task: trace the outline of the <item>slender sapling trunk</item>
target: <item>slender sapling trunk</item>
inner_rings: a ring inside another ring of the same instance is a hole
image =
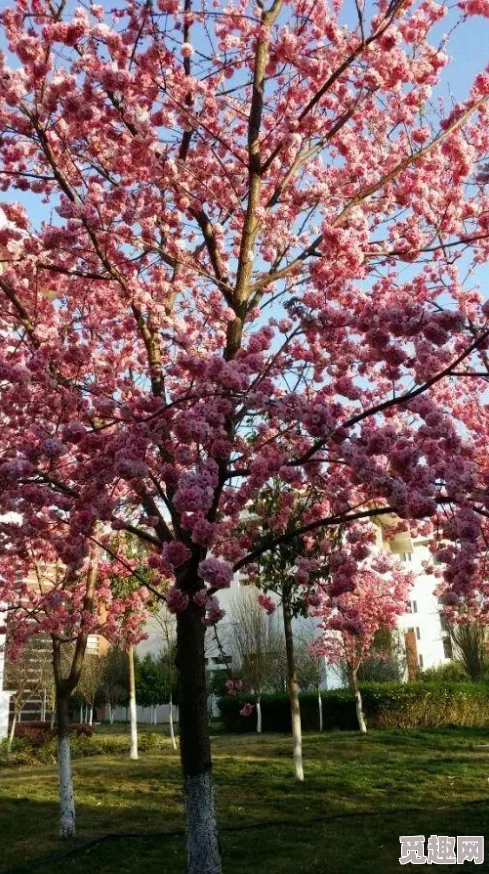
[[[135,678],[134,648],[131,644],[128,651],[129,671],[129,698],[130,720],[130,757],[133,761],[138,759],[138,742],[137,719],[136,689]]]
[[[262,721],[261,698],[261,694],[257,695],[256,704],[257,717],[256,728],[256,733],[262,733]]]
[[[18,713],[17,709],[15,709],[9,733],[7,749],[7,753],[11,755],[15,735],[15,731],[17,722]]]
[[[367,729],[364,717],[362,700],[357,678],[357,668],[355,668],[350,670],[350,681],[353,694],[354,693],[356,713],[360,732],[363,734],[367,734]]]
[[[292,611],[289,597],[283,596],[283,617],[286,651],[288,686],[291,711],[291,717],[293,745],[294,774],[297,781],[304,781],[302,746],[302,733],[298,683],[295,662],[294,644],[292,628]]]
[[[172,744],[173,749],[177,750],[176,738],[175,740],[174,721],[173,706],[172,695],[170,695],[169,702],[169,726],[170,736]]]

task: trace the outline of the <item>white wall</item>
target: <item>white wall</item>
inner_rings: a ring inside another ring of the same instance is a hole
[[[169,705],[165,704],[154,708],[137,706],[137,719],[138,723],[147,724],[149,725],[154,724],[169,723]],[[129,717],[128,708],[122,707],[117,707],[113,709],[113,718],[115,722],[129,722]],[[177,725],[179,718],[178,707],[174,706],[173,711],[173,719]]]
[[[3,690],[4,676],[5,652],[5,635],[0,633],[0,740],[4,739],[8,733],[9,705],[11,693]],[[4,625],[5,619],[5,613],[0,611],[0,627]]]

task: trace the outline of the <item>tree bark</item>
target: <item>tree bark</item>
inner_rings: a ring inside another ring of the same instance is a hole
[[[61,837],[71,837],[75,835],[75,809],[71,762],[71,753],[69,735],[69,696],[57,690],[56,704],[57,726],[57,756],[60,793],[60,813],[59,832]]]
[[[293,744],[293,755],[295,779],[302,782],[304,778],[302,748],[302,733],[299,691],[295,662],[294,643],[292,629],[292,611],[289,597],[284,596],[282,606],[286,653],[288,686],[291,711],[291,717]]]
[[[173,749],[177,750],[177,746],[175,736],[174,727],[173,708],[173,704],[172,695],[170,695],[169,702],[169,726],[170,736],[172,744]]]
[[[7,749],[7,753],[11,755],[14,740],[18,714],[16,709],[15,709],[9,733]]]
[[[364,717],[363,710],[362,700],[357,678],[357,669],[351,669],[350,674],[350,679],[352,691],[354,695],[356,712],[360,733],[367,734],[367,729]]]
[[[93,705],[90,705],[89,710],[89,717],[88,722],[91,727],[93,724]]]
[[[323,705],[321,693],[320,689],[318,689],[318,699],[319,721],[319,730],[321,734],[323,731]]]
[[[134,648],[131,644],[128,650],[129,672],[129,697],[130,719],[130,757],[133,761],[138,759],[138,742],[137,719],[136,687],[135,680]]]
[[[207,704],[207,693],[206,689],[203,610],[190,600],[188,607],[177,614],[177,664],[180,690],[179,699],[179,716],[180,750],[183,779],[183,788],[187,833],[188,874],[222,874],[214,796]],[[191,591],[191,582],[186,586],[188,579],[182,579],[183,587]]]

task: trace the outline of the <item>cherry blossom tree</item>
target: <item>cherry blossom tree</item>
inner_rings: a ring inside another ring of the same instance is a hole
[[[287,688],[290,700],[293,747],[294,775],[297,781],[304,781],[302,745],[302,732],[298,676],[296,662],[293,619],[307,616],[312,607],[317,607],[321,599],[314,581],[318,580],[320,592],[322,575],[328,573],[328,561],[332,543],[319,530],[315,536],[295,537],[281,542],[262,555],[256,564],[248,567],[248,577],[263,591],[258,600],[266,613],[271,614],[280,606],[284,633],[287,670]],[[283,534],[284,507],[286,528],[294,528],[304,511],[303,501],[295,490],[275,488],[266,493],[262,492],[260,499],[255,505],[253,517],[248,513],[247,522],[248,531],[252,525],[263,531],[269,529]]]
[[[451,590],[461,588],[462,567],[482,542],[478,520],[487,500],[487,482],[480,480],[471,428],[460,428],[458,374],[479,366],[489,337],[488,314],[472,278],[467,290],[463,278],[489,255],[485,167],[489,143],[489,73],[480,72],[462,102],[443,101],[448,38],[439,43],[439,21],[488,14],[487,0],[461,0],[456,11],[435,0],[381,0],[369,10],[360,3],[303,0],[197,5],[197,0],[123,0],[112,10],[56,0],[5,0],[0,19],[7,55],[0,58],[0,186],[5,194],[0,240],[2,308],[0,471],[1,510],[21,513],[24,527],[14,536],[2,525],[2,542],[20,556],[29,537],[44,538],[71,573],[80,571],[96,539],[95,522],[136,535],[152,549],[148,562],[171,586],[165,600],[177,619],[181,752],[191,874],[219,874],[221,869],[214,807],[205,684],[204,641],[206,628],[222,616],[215,592],[280,541],[388,512],[430,527],[451,518]],[[301,518],[281,532],[240,530],[241,512],[272,479],[309,495]]]
[[[316,653],[324,655],[331,664],[345,665],[351,689],[354,695],[356,711],[360,732],[365,734],[367,730],[363,712],[361,694],[358,683],[358,671],[362,663],[372,652],[376,636],[380,630],[391,631],[395,629],[398,617],[407,611],[409,594],[414,581],[413,575],[403,569],[399,561],[391,556],[381,554],[357,563],[350,591],[344,592],[340,582],[340,594],[338,594],[338,576],[343,573],[343,563],[333,571],[317,615],[321,616],[322,636],[312,645]],[[382,655],[377,644],[375,651],[377,656]]]
[[[93,545],[86,560],[77,571],[60,565],[46,545],[37,549],[31,543],[31,549],[21,557],[6,554],[0,563],[2,583],[2,596],[8,606],[8,658],[15,662],[36,639],[50,639],[52,646],[52,662],[54,678],[57,739],[57,757],[60,792],[60,837],[72,837],[75,833],[75,803],[73,787],[69,730],[70,720],[69,716],[70,700],[82,676],[89,634],[102,634],[112,641],[132,641],[140,638],[142,624],[146,615],[143,604],[145,590],[137,591],[124,599],[114,597],[108,582],[113,571],[112,562],[101,561],[101,551],[99,545]],[[24,522],[10,522],[12,532],[15,525],[23,530]]]

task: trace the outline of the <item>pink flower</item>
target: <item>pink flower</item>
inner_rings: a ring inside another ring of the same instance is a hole
[[[178,567],[183,564],[190,556],[190,550],[180,541],[172,541],[164,545],[163,550],[163,556],[170,565],[174,567]]]
[[[169,589],[167,593],[166,599],[168,610],[173,613],[177,613],[181,612],[187,608],[189,601],[189,596],[183,592],[178,587],[174,586]]]
[[[274,602],[271,597],[265,594],[260,594],[257,599],[258,603],[262,606],[269,616],[276,611],[277,606]]]
[[[254,705],[250,704],[251,703],[247,703],[241,708],[240,712],[239,710],[241,716],[247,717],[251,715],[254,709]]]
[[[190,58],[194,53],[194,49],[192,45],[188,42],[186,42],[181,45],[181,50],[180,48],[181,53],[184,58]]]
[[[233,570],[230,564],[211,557],[200,562],[198,569],[199,576],[210,584],[214,588],[218,589],[223,588],[229,588],[233,577]]]

